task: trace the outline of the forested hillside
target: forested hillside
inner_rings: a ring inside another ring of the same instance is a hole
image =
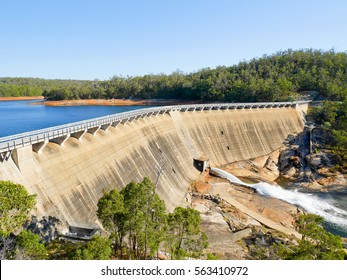
[[[292,100],[296,98],[296,93],[308,90],[314,90],[319,92],[321,96],[330,100],[344,100],[347,96],[347,54],[343,52],[313,50],[309,49],[296,51],[290,50],[279,52],[273,55],[265,56],[240,63],[231,67],[221,66],[214,69],[207,68],[196,72],[187,74],[180,72],[175,72],[169,75],[160,74],[131,77],[120,77],[116,76],[106,81],[98,81],[50,80],[27,78],[0,78],[0,96],[18,96],[43,95],[48,98],[58,100],[63,99],[118,98],[172,98],[217,101],[277,101]]]

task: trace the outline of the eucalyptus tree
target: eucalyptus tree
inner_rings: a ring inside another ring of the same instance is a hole
[[[191,208],[187,208],[177,207],[174,212],[169,214],[168,218],[168,222],[169,228],[168,235],[166,243],[171,255],[175,259],[180,259],[188,257],[200,257],[203,251],[208,245],[207,236],[203,233],[200,232],[200,226],[201,220],[199,212]]]
[[[159,248],[160,243],[164,240],[167,222],[166,208],[164,203],[155,192],[155,186],[148,178],[144,178],[140,183],[131,182],[124,187],[121,192],[113,190],[103,196],[98,203],[97,215],[106,230],[110,233],[110,237],[114,240],[115,251],[116,255],[119,250],[122,258],[123,253],[124,241],[127,240],[128,247],[128,252],[132,258],[139,259],[145,259],[155,254]]]
[[[13,183],[9,181],[0,181],[0,236],[6,238],[12,233],[19,229],[27,219],[31,210],[32,210],[35,205],[35,195],[30,195],[27,191],[22,185]]]
[[[97,206],[97,215],[103,226],[110,234],[110,238],[114,241],[113,242],[114,247],[116,255],[119,250],[122,257],[123,241],[126,233],[125,224],[126,219],[123,195],[118,192],[119,191],[115,189],[106,194],[105,192],[104,196],[99,199]]]
[[[145,259],[150,256],[153,256],[158,250],[161,242],[164,241],[165,237],[167,222],[167,216],[165,212],[166,209],[165,204],[155,192],[155,185],[151,182],[149,178],[145,177],[142,182],[138,183],[132,182],[127,185],[122,189],[121,193],[124,197],[124,201],[126,220],[125,226],[128,233],[128,236],[130,251],[134,258],[139,259]]]

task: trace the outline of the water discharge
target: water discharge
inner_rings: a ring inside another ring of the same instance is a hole
[[[249,184],[242,181],[235,176],[223,170],[216,168],[211,168],[212,173],[218,176],[226,179],[233,183],[235,183],[249,187],[255,189],[259,194],[268,196],[280,199],[294,205],[300,206],[308,212],[321,216],[327,221],[337,225],[347,231],[347,211],[346,211],[335,206],[330,202],[328,200],[324,200],[314,195],[315,194],[302,193],[296,190],[287,190],[277,185],[274,185],[263,182],[261,182],[254,184]]]

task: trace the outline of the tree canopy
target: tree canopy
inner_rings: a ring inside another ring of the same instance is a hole
[[[116,189],[104,194],[104,196],[99,199],[97,206],[97,215],[99,219],[103,225],[105,229],[111,233],[111,239],[113,240],[115,252],[122,251],[124,237],[126,232],[125,225],[125,214],[124,200],[123,196]]]
[[[124,198],[125,212],[125,227],[128,233],[129,246],[134,257],[138,259],[146,259],[147,255],[152,256],[158,251],[159,245],[163,240],[165,233],[167,221],[165,204],[155,192],[155,185],[151,182],[149,178],[145,177],[142,182],[138,183],[132,182],[124,187],[121,192]]]
[[[270,238],[267,236],[262,235],[262,239],[265,241],[265,245],[262,245],[263,242],[249,245],[249,253],[253,259],[276,259],[299,260],[342,260],[347,258],[347,254],[344,252],[341,237],[332,234],[326,231],[322,226],[324,219],[321,217],[314,214],[306,214],[302,214],[295,216],[294,225],[297,231],[302,234],[302,239],[296,241],[296,242],[286,240],[282,241],[282,237]]]
[[[339,236],[336,236],[328,232],[326,232],[322,226],[324,220],[322,217],[312,214],[307,214],[303,215],[300,215],[296,218],[295,223],[297,230],[302,234],[302,238],[299,242],[299,245],[291,248],[285,255],[285,259],[302,259],[325,260],[331,260],[338,259],[343,260],[345,256],[343,249],[343,245]]]
[[[320,92],[322,96],[330,100],[343,100],[347,95],[347,56],[346,52],[325,51],[309,49],[295,51],[290,49],[247,61],[243,61],[233,66],[219,66],[214,69],[207,68],[191,73],[185,73],[178,71],[168,75],[162,74],[155,74],[132,77],[115,76],[108,80],[103,81],[49,80],[29,78],[0,78],[0,96],[12,96],[43,95],[48,98],[57,100],[61,99],[120,98],[140,98],[144,99],[153,98],[169,98],[211,101],[245,102],[278,101],[288,101],[296,98],[296,93],[301,91],[314,90]]]
[[[204,234],[200,234],[200,226],[201,220],[199,212],[191,208],[187,208],[177,207],[173,213],[169,213],[168,217],[169,229],[167,241],[168,246],[170,250],[171,255],[176,259],[181,259],[188,256],[199,257],[202,253],[203,249],[207,248],[208,245],[207,240],[207,236]]]
[[[97,236],[94,236],[90,241],[85,244],[82,245],[71,253],[70,259],[81,260],[109,260],[111,256],[112,252],[111,244],[112,242],[109,238]]]
[[[6,259],[10,258],[21,259],[44,259],[47,257],[47,253],[44,244],[41,243],[39,235],[35,234],[28,230],[22,230],[19,234],[15,235],[29,218],[29,214],[35,205],[35,195],[30,195],[22,185],[13,183],[9,181],[0,181],[0,259]]]
[[[40,236],[29,231],[23,230],[17,235],[16,240],[16,250],[15,254],[16,254],[15,258],[18,259],[34,259],[39,260],[46,259],[47,257],[47,252],[45,246],[40,241]]]
[[[146,259],[154,257],[158,250],[166,244],[172,244],[168,246],[172,258],[180,258],[199,255],[207,245],[207,237],[200,234],[200,217],[198,212],[192,209],[176,208],[173,214],[166,215],[166,208],[164,203],[155,192],[155,185],[151,182],[149,178],[144,178],[140,183],[131,182],[124,187],[120,192],[113,190],[105,194],[99,199],[98,206],[97,215],[104,227],[110,234],[113,244],[115,250],[114,254],[122,258],[123,254],[133,259]]]
[[[126,236],[131,257],[137,259],[144,259],[156,253],[165,234],[166,224],[165,204],[155,192],[155,186],[148,178],[144,178],[142,182],[138,183],[132,182],[125,186],[120,193],[116,189],[106,194],[99,200],[97,214],[104,227],[109,231],[114,242],[115,252],[119,250],[122,256],[124,239]]]
[[[22,185],[13,183],[9,181],[0,181],[0,236],[4,237],[8,237],[13,232],[21,227],[28,217],[29,213],[35,205],[35,195],[30,195],[27,191]]]

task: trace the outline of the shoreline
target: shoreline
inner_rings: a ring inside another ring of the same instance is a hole
[[[68,100],[46,101],[42,101],[30,103],[33,105],[57,106],[154,106],[170,105],[187,104],[199,104],[203,103],[199,100],[193,100],[171,99],[143,99],[139,100],[123,99],[84,99],[80,100]]]
[[[20,97],[0,97],[0,101],[12,101],[29,100],[38,100],[38,99],[42,100],[45,98],[42,96],[24,96]]]

